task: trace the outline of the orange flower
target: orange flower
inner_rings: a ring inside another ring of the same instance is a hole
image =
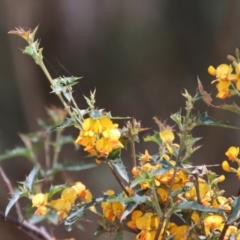
[[[75,142],[77,144],[81,145],[85,147],[84,150],[88,152],[93,155],[98,155],[96,156],[104,157],[109,154],[112,150],[119,148],[123,148],[122,144],[119,140],[121,134],[118,128],[118,125],[113,123],[108,117],[104,117],[102,118],[96,119],[88,118],[83,121],[82,128],[78,137]]]
[[[144,163],[148,162],[151,158],[151,157],[148,152],[148,150],[145,150],[145,153],[141,155],[140,160]]]

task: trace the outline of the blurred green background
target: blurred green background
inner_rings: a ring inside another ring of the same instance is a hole
[[[72,75],[84,77],[75,89],[74,95],[79,106],[86,106],[82,94],[87,95],[91,89],[97,88],[97,106],[111,111],[114,116],[133,116],[142,121],[142,126],[157,129],[152,118],[157,115],[160,119],[167,119],[171,113],[177,112],[184,103],[181,93],[185,89],[194,94],[197,87],[197,75],[200,78],[205,88],[215,99],[216,89],[210,82],[214,79],[206,73],[209,65],[216,66],[227,61],[226,56],[234,53],[235,48],[240,46],[240,1],[214,0],[189,1],[155,0],[150,1],[136,0],[47,0],[1,0],[0,6],[0,152],[22,145],[18,135],[19,131],[24,133],[38,130],[37,119],[46,117],[45,106],[53,105],[62,106],[57,98],[51,94],[48,82],[40,69],[31,58],[22,54],[19,48],[24,49],[25,41],[18,37],[6,33],[18,26],[34,29],[39,23],[37,37],[41,39],[45,61],[53,77],[60,75]],[[239,146],[239,132],[225,129],[202,127],[194,132],[195,136],[204,137],[201,141],[203,147],[193,157],[194,164],[205,164],[221,163],[227,148],[231,145]],[[102,192],[108,189],[120,190],[104,164],[96,168],[76,173],[68,173],[69,176],[79,181],[83,181],[96,197],[101,196]],[[24,159],[18,158],[0,162],[15,187],[18,181],[22,181],[32,168],[31,164]],[[84,223],[85,232],[76,228],[69,234],[62,225],[52,232],[60,239],[74,237],[78,239],[90,239],[96,227],[96,222]],[[13,226],[1,221],[0,232],[1,240],[30,239]],[[208,108],[203,104],[198,104],[200,111],[207,111],[215,118],[239,125],[239,118],[227,112]],[[239,184],[236,177],[225,173],[229,179],[221,186],[226,189],[226,195],[236,194]],[[70,155],[72,161],[89,161],[79,152],[64,152],[63,157],[66,161]],[[9,197],[2,183],[0,183],[0,208],[3,212]],[[141,144],[136,147],[138,152],[144,152],[144,146]],[[125,158],[124,162],[129,166],[128,170],[130,173],[130,159]],[[72,133],[76,138],[78,134],[77,129],[72,129]],[[130,235],[125,235],[125,239],[135,239]],[[222,101],[214,100],[216,104]],[[15,216],[14,210],[10,215]],[[223,173],[219,168],[218,173]],[[149,146],[150,152],[153,147]],[[86,219],[90,218],[87,214]]]

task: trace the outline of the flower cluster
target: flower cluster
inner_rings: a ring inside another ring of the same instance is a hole
[[[114,221],[117,217],[118,221],[121,217],[121,216],[125,209],[125,207],[121,202],[115,201],[117,202],[102,202],[101,205],[103,212],[104,217],[108,220],[110,221]],[[111,197],[112,196],[116,193],[113,192],[115,191],[110,190],[106,191],[106,194]]]
[[[228,160],[232,162],[236,162],[237,164],[237,169],[236,169],[232,167],[231,168],[227,160],[224,160],[222,163],[222,167],[225,171],[230,172],[235,172],[240,180],[240,159],[238,158],[239,152],[239,147],[235,147],[233,146],[229,148],[225,154],[228,158]]]
[[[37,208],[35,214],[40,215],[44,215],[46,214],[48,209],[54,209],[57,213],[59,220],[60,221],[61,221],[66,218],[69,212],[72,208],[74,205],[77,198],[82,200],[84,202],[82,203],[87,203],[91,201],[92,199],[92,195],[90,191],[80,182],[76,182],[74,186],[66,188],[62,191],[61,196],[60,198],[54,200],[50,200],[48,199],[49,195],[48,193],[42,194],[44,193],[39,193],[35,194],[32,198],[32,206]]]
[[[55,130],[56,134],[50,135],[43,141],[43,135],[20,135],[26,148],[1,155],[0,159],[6,159],[12,156],[25,156],[36,165],[10,201],[6,209],[6,216],[9,212],[11,207],[21,198],[26,196],[31,199],[35,214],[45,216],[40,219],[50,220],[51,215],[48,211],[55,211],[58,220],[63,222],[67,230],[71,230],[73,225],[83,216],[86,210],[90,210],[100,218],[98,222],[99,226],[93,237],[95,239],[103,233],[116,234],[115,239],[122,239],[124,230],[134,233],[137,240],[162,240],[166,239],[179,240],[195,239],[210,240],[227,240],[240,239],[239,217],[240,201],[240,189],[235,197],[224,197],[224,191],[218,187],[225,179],[224,175],[218,175],[210,170],[211,166],[200,166],[192,161],[194,157],[193,153],[200,147],[195,144],[201,138],[193,136],[193,130],[200,125],[238,128],[213,119],[205,112],[200,114],[196,109],[194,103],[201,99],[209,106],[223,109],[240,114],[240,107],[236,104],[216,106],[212,104],[212,98],[204,89],[198,78],[198,92],[193,96],[186,91],[182,94],[185,99],[185,107],[170,116],[177,128],[167,125],[166,121],[160,121],[157,117],[153,117],[160,130],[144,138],[144,142],[153,142],[158,147],[154,155],[147,148],[143,154],[137,155],[135,144],[141,140],[139,133],[150,128],[142,128],[140,122],[133,119],[127,122],[126,126],[119,130],[118,125],[112,122],[110,114],[95,108],[95,91],[90,93],[90,98],[84,96],[88,106],[86,109],[80,109],[73,97],[72,88],[80,78],[74,77],[60,77],[56,79],[52,79],[43,61],[43,48],[39,48],[40,41],[34,39],[37,28],[32,31],[19,28],[9,33],[19,35],[28,42],[28,46],[22,52],[32,57],[41,68],[49,80],[52,90],[59,98],[65,108],[67,115],[54,111],[48,111],[54,124],[41,123],[45,130]],[[61,171],[78,171],[84,169],[82,165],[66,162],[62,163],[57,160],[63,144],[74,143],[83,146],[85,151],[100,161],[104,161],[117,181],[123,192],[118,194],[111,190],[106,191],[102,197],[92,198],[92,194],[81,182],[77,182],[72,186],[60,185],[52,186],[48,192],[32,194],[39,191],[45,192],[43,181],[48,184],[53,178],[55,173]],[[218,91],[217,97],[223,99],[235,95],[240,96],[240,54],[236,49],[236,58],[229,56],[230,65],[222,64],[215,68],[211,65],[207,71],[215,77],[216,87]],[[239,147],[232,146],[224,154],[229,158],[222,163],[223,169],[228,172],[235,172],[240,180],[240,168]],[[129,170],[124,165],[121,152],[129,143],[132,162],[132,176],[129,176]],[[63,128],[75,125],[80,131],[78,138],[74,141],[72,137],[62,135]],[[43,146],[47,163],[43,166],[38,161],[37,151]],[[237,168],[230,167],[229,161],[236,162]],[[97,206],[101,207],[102,213],[97,212]],[[39,184],[38,175],[44,180]],[[36,181],[41,189],[37,191]],[[123,182],[127,182],[127,187]],[[46,239],[56,239],[50,237]]]
[[[100,157],[104,157],[108,155],[109,153],[115,149],[122,148],[124,148],[122,144],[119,140],[121,134],[118,128],[118,125],[113,123],[110,118],[106,117],[101,117],[103,118],[96,119],[88,118],[83,121],[82,128],[78,137],[76,141],[76,143],[85,147],[84,150],[88,152],[92,155]]]
[[[240,88],[240,63],[236,62],[235,58],[232,64],[232,65],[223,64],[219,65],[216,69],[212,66],[211,65],[208,69],[209,74],[210,74],[216,77],[216,80],[212,81],[213,82],[218,82],[216,86],[216,87],[218,91],[217,97],[221,99],[225,99],[226,98],[234,95],[239,94]]]

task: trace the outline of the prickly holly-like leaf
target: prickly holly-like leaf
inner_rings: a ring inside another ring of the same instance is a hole
[[[114,240],[123,240],[123,232],[121,230],[117,232],[115,236]]]
[[[34,58],[36,57],[36,53],[33,47],[31,46],[26,46],[24,50],[22,51],[24,55],[25,54],[26,54]]]
[[[92,102],[88,97],[84,96],[83,96],[85,99],[89,107],[93,108],[94,107]]]
[[[121,216],[120,222],[128,216],[138,205],[138,203],[134,202],[129,202],[126,207],[124,211]]]
[[[233,112],[239,115],[240,115],[240,107],[235,103],[230,104],[232,105],[228,105],[226,104],[217,106],[215,107],[219,108]]]
[[[135,187],[135,186],[141,182],[152,182],[152,179],[149,179],[149,175],[148,177],[147,173],[144,172],[140,174],[141,175],[137,177],[131,182],[130,187],[131,188]]]
[[[197,117],[196,124],[196,126],[204,125],[209,126],[214,126],[227,128],[240,129],[240,127],[233,126],[228,124],[229,123],[218,122],[220,121],[215,120],[209,116],[208,115],[206,112],[201,114],[200,113]]]
[[[65,87],[60,84],[57,85],[53,87],[52,88],[51,94],[52,93],[57,93],[64,92],[65,91]]]
[[[240,197],[233,197],[232,209],[231,213],[227,221],[228,226],[229,225],[236,221],[240,216]]]
[[[153,172],[151,175],[154,176],[161,175],[167,172],[172,168],[173,168],[173,167],[170,162],[164,159],[160,160],[158,163],[162,164],[161,165],[161,167]]]
[[[63,129],[74,125],[78,125],[74,119],[72,118],[66,118],[65,122],[50,129],[48,130],[50,131],[54,131],[59,129]]]
[[[71,92],[67,89],[64,89],[63,94],[63,95],[66,99],[67,101],[71,102],[72,98]]]
[[[96,110],[92,110],[90,114],[90,117],[95,120],[96,119],[102,118],[103,117],[103,113],[104,109],[100,109]]]
[[[181,111],[180,109],[180,111],[175,113],[176,114],[173,114],[170,116],[173,121],[176,122],[176,123],[178,126],[180,128],[182,124],[182,118],[181,113],[182,115]]]
[[[106,200],[108,196],[105,196],[100,198],[94,199],[90,202],[82,205],[72,210],[69,215],[65,218],[64,223],[65,227],[67,231],[71,231],[74,223],[80,218],[84,215],[84,211],[87,209],[100,203],[103,201],[107,201]]]
[[[79,171],[88,169],[98,166],[94,163],[85,164],[79,163],[70,163],[64,162],[66,163],[59,163],[54,166],[53,167],[53,168],[48,170],[46,173],[47,175],[56,174],[57,172],[64,171]]]
[[[6,218],[10,210],[20,198],[28,196],[26,195],[28,194],[19,190],[18,190],[14,192],[13,195],[8,204],[5,211],[5,216]]]
[[[161,140],[159,132],[157,132],[155,131],[154,135],[151,135],[144,137],[144,141],[147,142],[154,142],[158,144],[159,146],[162,142],[162,140]]]
[[[24,185],[28,190],[28,191],[32,191],[32,188],[35,180],[37,176],[39,170],[39,166],[35,166],[27,177],[25,181],[21,182],[20,183]]]
[[[55,82],[60,83],[68,87],[70,87],[78,83],[76,82],[83,77],[75,77],[71,76],[73,77],[60,77],[56,79],[54,79]]]
[[[66,184],[61,184],[63,185],[59,185],[51,186],[48,194],[48,201],[50,201],[55,194],[62,191],[68,187]]]
[[[189,209],[197,211],[207,212],[222,213],[227,211],[222,209],[217,208],[213,208],[204,206],[199,204],[199,203],[192,201],[188,202],[184,202],[177,205],[176,208],[177,210],[181,209],[181,210],[185,209]]]
[[[30,158],[30,153],[28,149],[23,147],[19,147],[17,148],[16,148],[12,150],[10,150],[1,155],[0,156],[0,161],[11,158],[16,157],[22,156],[28,158]]]
[[[116,159],[111,161],[111,163],[115,168],[119,175],[127,182],[129,182],[129,179],[125,166],[124,166],[122,161],[121,158],[116,158]]]

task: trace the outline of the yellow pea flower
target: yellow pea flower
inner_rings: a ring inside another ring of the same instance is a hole
[[[143,213],[141,211],[137,210],[136,210],[132,212],[131,215],[131,220],[127,222],[127,225],[132,228],[136,228],[137,227],[136,224],[137,219],[141,217]]]
[[[37,209],[35,213],[35,214],[40,215],[45,215],[47,211],[47,209],[46,204],[47,206],[48,193],[42,194],[44,193],[38,193],[34,195],[32,199],[32,205],[33,207],[37,207]]]
[[[222,64],[220,65],[215,69],[213,66],[210,66],[208,69],[208,73],[212,75],[218,77],[216,78],[220,80],[221,81],[226,81],[228,80],[228,76],[232,73],[232,69],[233,70],[231,65],[224,64]]]
[[[239,153],[239,147],[233,147],[233,146],[229,148],[225,154],[229,159],[229,160],[233,161],[236,160],[237,157]]]
[[[223,170],[225,170],[227,172],[231,172],[232,171],[230,166],[229,165],[229,164],[226,160],[222,162],[222,166]]]
[[[217,97],[221,99],[224,99],[230,96],[230,93],[229,88],[231,84],[230,82],[226,81],[220,81],[216,86],[216,87],[218,91]]]
[[[218,215],[211,215],[209,216],[204,219],[204,223],[206,236],[208,236],[213,230],[218,229],[219,229],[221,232],[224,226],[224,220],[222,216]]]

